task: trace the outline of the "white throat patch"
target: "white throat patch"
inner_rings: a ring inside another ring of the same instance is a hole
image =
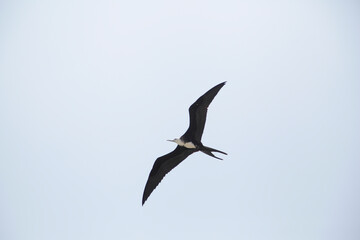
[[[196,148],[196,146],[191,142],[186,142],[184,145],[184,147],[189,148]]]
[[[178,144],[180,146],[182,146],[188,148],[196,148],[196,146],[191,142],[186,142],[186,143],[184,142],[180,139],[174,139],[174,142]]]

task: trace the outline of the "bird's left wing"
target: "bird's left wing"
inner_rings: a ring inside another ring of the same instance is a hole
[[[177,146],[175,150],[161,157],[160,157],[156,160],[150,173],[146,184],[145,187],[142,200],[142,205],[145,202],[152,192],[157,186],[168,172],[169,172],[179,164],[191,154],[197,150],[193,149],[189,149],[184,147],[178,146]]]

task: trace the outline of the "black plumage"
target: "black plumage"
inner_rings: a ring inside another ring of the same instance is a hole
[[[204,146],[201,142],[201,140],[204,129],[208,107],[214,98],[226,82],[224,82],[217,85],[208,91],[194,102],[189,108],[190,122],[189,127],[182,137],[172,140],[178,144],[175,150],[161,157],[157,158],[150,173],[143,193],[142,204],[144,204],[147,199],[163,178],[164,176],[179,164],[190,155],[195,152],[200,151],[213,157],[219,159],[211,152],[218,152],[226,155],[226,153],[209,147]],[[191,142],[193,144],[186,145]]]

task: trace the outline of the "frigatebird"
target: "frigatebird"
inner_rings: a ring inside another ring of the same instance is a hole
[[[194,102],[189,108],[190,124],[186,132],[178,139],[168,140],[177,143],[178,145],[175,150],[161,157],[157,158],[150,173],[143,193],[142,204],[143,205],[150,195],[167,173],[168,173],[190,155],[195,152],[200,151],[212,157],[222,160],[211,152],[216,152],[228,155],[226,153],[216,149],[204,146],[201,142],[203,132],[206,120],[207,111],[208,107],[221,88],[225,85],[225,81],[212,88]]]

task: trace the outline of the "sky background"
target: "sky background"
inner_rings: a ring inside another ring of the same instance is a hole
[[[123,239],[228,239],[357,240],[360,236],[360,3],[354,0],[244,1],[85,1],[1,0],[0,5],[0,240]],[[175,145],[164,140],[182,136],[188,126],[188,108],[198,97],[223,80],[227,82],[210,106],[202,143],[229,153],[222,162],[201,153],[193,154],[164,178],[145,204],[141,206],[143,189],[155,159],[173,150]]]

